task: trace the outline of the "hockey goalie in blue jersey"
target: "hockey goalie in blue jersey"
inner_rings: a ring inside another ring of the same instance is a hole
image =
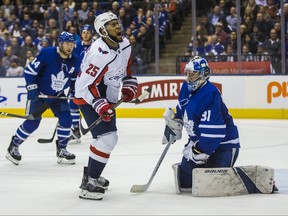
[[[75,38],[70,32],[62,32],[59,36],[59,47],[49,47],[42,50],[39,54],[25,69],[24,76],[26,83],[27,93],[26,114],[34,114],[44,107],[50,108],[51,110],[58,119],[56,149],[57,161],[58,163],[71,164],[75,164],[75,155],[67,151],[66,147],[70,136],[70,129],[72,122],[69,105],[67,100],[55,99],[45,99],[37,97],[41,94],[52,96],[65,96],[64,90],[69,88],[74,89],[76,78],[80,70],[81,61],[79,57],[72,53],[75,46]],[[6,158],[17,165],[22,158],[18,148],[40,125],[42,112],[33,120],[25,120],[17,129],[15,134],[12,138],[11,142],[8,148]]]
[[[179,184],[180,188],[192,188],[192,169],[201,167],[204,168],[227,167],[232,167],[237,159],[240,147],[238,134],[238,130],[233,121],[233,119],[224,103],[218,90],[209,80],[210,74],[210,69],[206,59],[196,56],[188,62],[184,70],[186,78],[180,90],[175,116],[173,112],[171,119],[166,119],[166,129],[172,129],[170,133],[174,134],[176,139],[180,139],[183,125],[186,130],[189,137],[188,141],[183,150],[183,157],[181,163],[174,168],[179,172]],[[165,131],[167,136],[163,136],[163,144],[168,143],[169,136],[169,132]]]

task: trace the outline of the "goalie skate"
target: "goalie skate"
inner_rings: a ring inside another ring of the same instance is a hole
[[[13,140],[13,136],[9,146],[7,150],[6,158],[10,161],[16,165],[18,165],[20,160],[21,160],[22,157],[19,152],[18,146],[14,145]]]
[[[79,197],[80,198],[84,199],[97,200],[102,200],[104,196],[105,190],[101,185],[99,181],[99,179],[95,179],[88,177],[88,181],[87,181],[86,185],[81,186],[81,191]]]
[[[76,159],[75,155],[67,151],[66,148],[60,148],[58,144],[58,141],[56,141],[57,151],[56,156],[57,154],[57,163],[60,164],[75,164],[75,157]]]

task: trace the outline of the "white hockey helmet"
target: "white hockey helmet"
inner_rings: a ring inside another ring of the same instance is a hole
[[[186,65],[184,71],[184,73],[186,77],[186,82],[188,83],[188,87],[191,88],[192,92],[196,91],[198,88],[202,86],[204,82],[210,78],[210,68],[205,58],[198,56],[196,56],[190,60]]]
[[[94,27],[97,33],[102,37],[107,37],[108,33],[105,27],[105,23],[106,24],[111,21],[113,20],[117,20],[119,23],[118,18],[114,13],[110,12],[106,12],[104,13],[103,13],[97,16],[95,20],[94,21]],[[101,29],[107,34],[105,35],[101,34],[100,29]]]

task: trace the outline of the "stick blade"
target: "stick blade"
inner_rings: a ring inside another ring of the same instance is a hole
[[[41,138],[37,140],[39,144],[40,143],[44,143],[42,144],[46,143],[50,143],[54,140],[48,139],[41,139]]]
[[[141,193],[146,191],[148,187],[145,185],[133,185],[130,190],[131,193]]]

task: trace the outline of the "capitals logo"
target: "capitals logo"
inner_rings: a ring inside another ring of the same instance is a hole
[[[102,50],[101,46],[100,48],[99,46],[98,51],[103,54],[108,54],[108,51]]]

